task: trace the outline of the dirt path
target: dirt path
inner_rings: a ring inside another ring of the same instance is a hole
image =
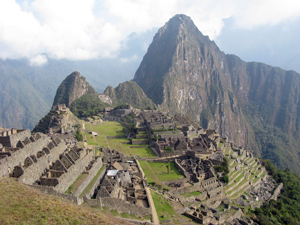
[[[152,217],[152,222],[155,224],[159,224],[159,220],[158,216],[154,203],[151,193],[150,189],[147,187],[145,187],[145,188],[147,195],[148,197],[149,195],[148,201],[151,209]]]

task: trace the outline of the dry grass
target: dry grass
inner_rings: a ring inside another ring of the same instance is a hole
[[[110,216],[106,215],[91,208],[77,205],[64,200],[57,197],[45,194],[35,189],[19,183],[10,178],[0,178],[0,194],[1,198],[0,203],[0,224],[4,225],[9,224],[28,224],[32,225],[37,224],[128,224],[128,223]]]

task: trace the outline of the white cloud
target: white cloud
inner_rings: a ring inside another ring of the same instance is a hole
[[[48,61],[46,56],[41,54],[40,54],[38,55],[37,55],[33,57],[28,59],[30,67],[31,66],[40,66],[44,65]]]
[[[126,0],[20,0],[0,0],[0,58],[18,58],[23,57],[28,58],[30,62],[43,62],[43,52],[49,57],[59,59],[64,58],[74,60],[116,56],[122,46],[122,41],[132,32],[144,32],[153,27],[161,27],[175,14],[182,13],[190,16],[201,31],[212,39],[216,39],[224,26],[223,22],[224,18],[232,18],[236,27],[248,29],[263,25],[273,25],[299,17],[300,13],[300,3],[296,0],[255,0],[251,1],[231,0],[222,1],[214,0]]]

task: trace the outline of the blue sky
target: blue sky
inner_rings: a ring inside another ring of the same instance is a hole
[[[142,34],[150,30],[154,27],[161,27],[175,14],[183,13],[191,17],[201,32],[216,42],[223,51],[236,54],[246,61],[261,61],[289,68],[288,64],[293,64],[291,60],[297,58],[299,50],[298,46],[300,18],[300,1],[296,0],[222,0],[98,0],[0,0],[0,59],[15,58],[27,58],[32,65],[39,65],[47,62],[44,52],[49,58],[58,59],[80,60],[111,57],[117,57],[124,46],[124,40],[132,33]]]

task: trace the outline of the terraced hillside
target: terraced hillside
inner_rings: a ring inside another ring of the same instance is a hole
[[[223,148],[224,154],[228,161],[229,167],[229,181],[227,185],[224,189],[227,196],[232,199],[238,198],[240,196],[252,185],[255,186],[259,183],[266,178],[266,169],[262,166],[261,161],[257,158],[253,157],[253,154],[249,151],[245,151],[245,150],[241,153],[239,150],[232,147],[228,142]]]

